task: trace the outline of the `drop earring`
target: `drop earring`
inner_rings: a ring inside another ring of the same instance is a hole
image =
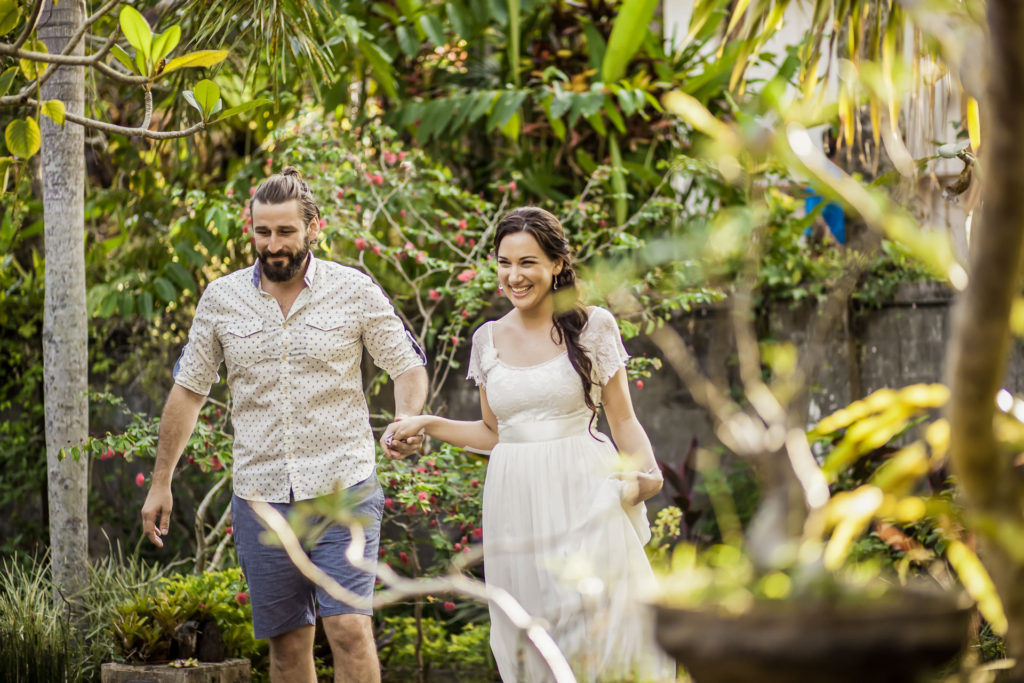
[[[557,291],[558,287],[557,275],[553,277],[552,287],[552,291]]]

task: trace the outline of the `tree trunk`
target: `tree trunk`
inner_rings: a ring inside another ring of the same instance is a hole
[[[1018,129],[1024,105],[1024,5],[1017,0],[989,0],[987,6],[989,29],[989,80],[982,106],[986,116],[981,153],[985,171],[980,225],[976,223],[970,248],[970,280],[956,307],[948,370],[952,394],[949,409],[952,463],[971,513],[1002,523],[1022,524],[1020,486],[1011,455],[998,448],[994,433],[995,397],[1004,380],[1011,342],[1009,313],[1024,271],[1024,205],[1019,197],[1024,186],[1024,158],[1021,154]],[[994,581],[1010,623],[1007,638],[1008,655],[1017,659],[1013,680],[1024,678],[1024,570],[1001,546],[982,535],[979,550]]]
[[[87,575],[87,458],[60,457],[62,449],[84,443],[88,430],[87,369],[88,324],[86,306],[84,246],[84,128],[73,124],[60,127],[44,116],[41,121],[46,273],[43,333],[44,390],[50,541],[53,576],[58,592],[71,597],[84,586]],[[51,53],[61,52],[85,18],[84,0],[46,1],[41,13],[38,34]],[[64,67],[56,71],[42,87],[42,100],[60,99],[69,113],[84,114],[84,67]]]

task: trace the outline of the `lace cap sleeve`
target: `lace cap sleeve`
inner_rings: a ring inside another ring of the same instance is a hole
[[[497,353],[491,342],[490,331],[491,322],[487,322],[479,327],[473,335],[467,379],[473,380],[477,386],[486,386],[486,377],[497,361]]]
[[[596,383],[603,387],[618,370],[624,367],[629,355],[624,347],[617,323],[612,313],[602,307],[593,307],[580,339],[590,354],[593,365],[593,376]]]

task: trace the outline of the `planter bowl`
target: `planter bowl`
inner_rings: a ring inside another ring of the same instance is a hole
[[[923,674],[949,663],[965,645],[973,609],[948,594],[937,595],[905,592],[890,599],[858,604],[760,604],[742,615],[723,615],[716,611],[676,608],[655,604],[657,638],[662,647],[686,668],[696,683],[795,683],[818,681],[833,683],[912,683]]]

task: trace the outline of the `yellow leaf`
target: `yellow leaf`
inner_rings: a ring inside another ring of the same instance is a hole
[[[41,113],[50,118],[58,125],[62,126],[64,125],[66,109],[64,104],[61,100],[53,99],[44,103],[41,108]]]
[[[969,97],[967,103],[967,115],[968,131],[972,149],[976,151],[980,148],[981,140],[979,104],[975,98]]]
[[[976,554],[959,540],[951,540],[946,551],[947,558],[963,584],[966,591],[977,603],[979,612],[989,623],[994,633],[1004,635],[1009,624],[993,582]]]

